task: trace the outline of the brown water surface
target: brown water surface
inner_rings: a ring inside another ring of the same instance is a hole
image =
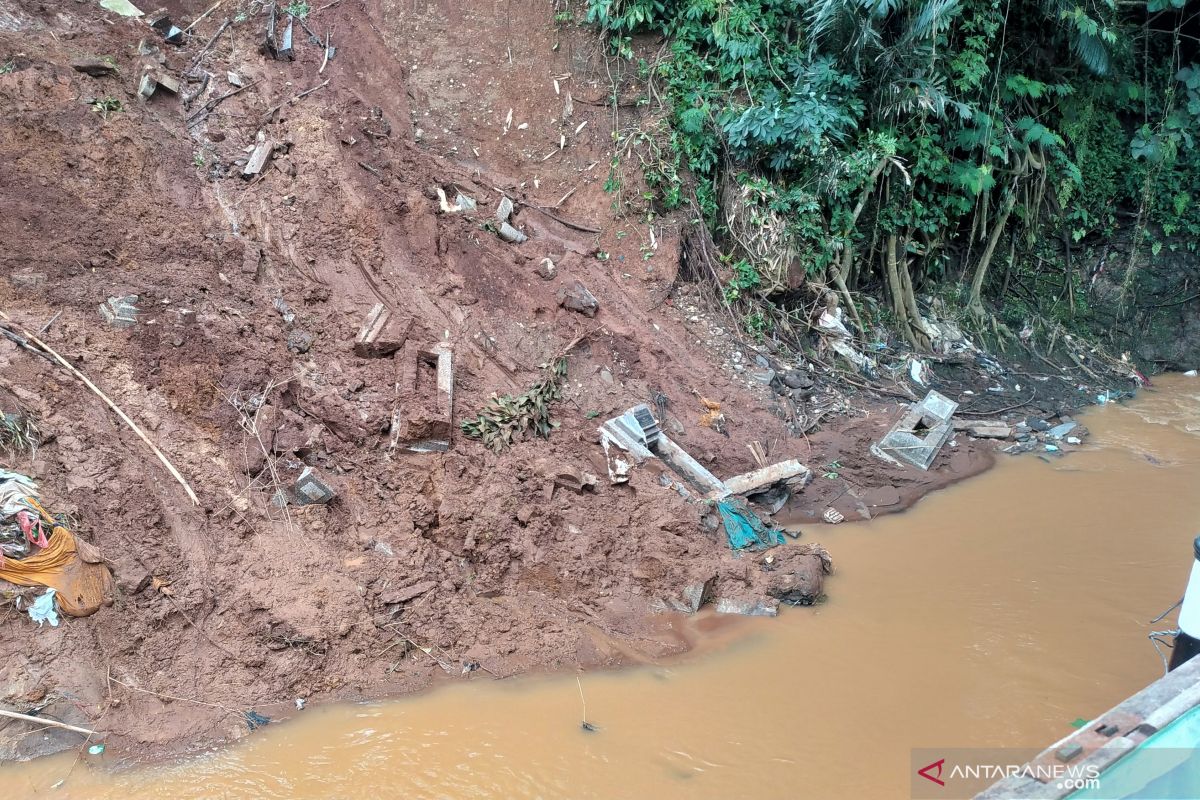
[[[540,677],[502,682],[473,681],[392,702],[308,709],[294,721],[257,731],[240,744],[168,764],[109,771],[117,757],[62,756],[0,769],[4,797],[107,798],[396,798],[400,797],[661,798],[907,798],[910,747],[1043,746],[1068,733],[1076,717],[1091,718],[1162,674],[1162,665],[1147,637],[1148,621],[1179,598],[1190,567],[1191,540],[1200,530],[1200,380],[1171,376],[1130,404],[1099,408],[1084,417],[1092,435],[1081,451],[1047,463],[1032,455],[1007,459],[985,475],[929,497],[908,512],[867,523],[810,529],[805,538],[821,541],[832,552],[838,573],[827,583],[828,602],[812,609],[787,609],[777,620],[745,620],[680,662],[613,673]],[[601,729],[594,734],[580,730],[582,688],[588,718]]]

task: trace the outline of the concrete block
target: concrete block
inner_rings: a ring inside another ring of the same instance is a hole
[[[326,504],[336,497],[336,491],[318,477],[312,467],[306,467],[302,472],[293,485],[292,492],[297,501],[300,505],[319,504]]]
[[[405,324],[397,324],[391,312],[382,304],[376,304],[369,312],[355,339],[354,351],[359,357],[366,358],[388,357],[403,348],[413,323],[410,317]]]
[[[120,297],[109,297],[107,301],[99,306],[100,315],[112,326],[118,328],[127,328],[136,324],[136,317],[139,311],[135,304],[140,300],[136,294]]]
[[[953,433],[952,416],[959,405],[932,389],[923,400],[913,405],[883,438],[872,447],[872,452],[888,460],[898,463],[907,463],[926,471],[941,449]]]

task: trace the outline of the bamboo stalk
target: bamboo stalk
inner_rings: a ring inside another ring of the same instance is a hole
[[[0,717],[4,717],[22,720],[64,729],[79,733],[88,736],[95,736],[98,732],[43,717],[33,716],[11,711],[0,709]]]
[[[79,370],[62,356],[22,326],[16,323],[4,312],[0,310],[0,317],[18,329],[32,342],[47,353],[85,384],[89,389],[106,403],[129,428],[147,445],[169,472],[182,486],[194,505],[199,506],[198,497],[183,476],[155,444],[148,437],[134,421]]]

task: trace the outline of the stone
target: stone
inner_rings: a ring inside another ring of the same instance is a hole
[[[679,599],[673,598],[668,599],[668,605],[674,609],[683,613],[695,613],[704,605],[712,600],[718,575],[714,574],[704,580],[687,585],[682,591]]]
[[[304,331],[294,330],[288,335],[287,342],[287,349],[292,352],[298,354],[303,354],[309,351],[313,343],[314,339],[313,335]]]
[[[105,303],[100,304],[99,309],[101,316],[112,326],[118,328],[128,328],[136,324],[136,317],[139,311],[135,304],[140,300],[136,294],[120,297],[109,297]]]
[[[437,582],[430,580],[420,582],[404,588],[395,589],[386,591],[380,595],[380,600],[385,604],[401,604],[412,600],[438,587]]]
[[[117,71],[115,64],[108,60],[97,58],[84,57],[75,59],[71,63],[72,68],[79,72],[95,77],[105,77],[115,75]]]
[[[557,269],[554,261],[550,257],[545,257],[539,263],[535,273],[544,280],[552,280],[555,276]]]
[[[1025,422],[1032,431],[1040,432],[1044,432],[1049,430],[1051,426],[1045,420],[1036,418],[1030,418]]]
[[[791,389],[807,389],[813,385],[813,381],[810,375],[806,371],[800,370],[788,370],[779,374],[779,378],[785,386]]]
[[[575,280],[571,286],[559,290],[558,295],[560,305],[565,308],[585,315],[590,318],[594,317],[599,308],[598,301],[580,281]]]
[[[326,504],[336,497],[335,490],[319,478],[311,467],[305,467],[292,486],[292,492],[299,505]]]

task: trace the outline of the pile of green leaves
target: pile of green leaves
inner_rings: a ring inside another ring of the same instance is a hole
[[[460,426],[466,436],[481,440],[485,446],[498,453],[531,433],[542,438],[548,438],[551,431],[558,427],[558,423],[551,420],[550,414],[551,404],[561,398],[561,387],[567,373],[567,357],[561,357],[543,367],[544,377],[525,393],[515,397],[511,395],[494,396],[476,418],[463,421]]]

